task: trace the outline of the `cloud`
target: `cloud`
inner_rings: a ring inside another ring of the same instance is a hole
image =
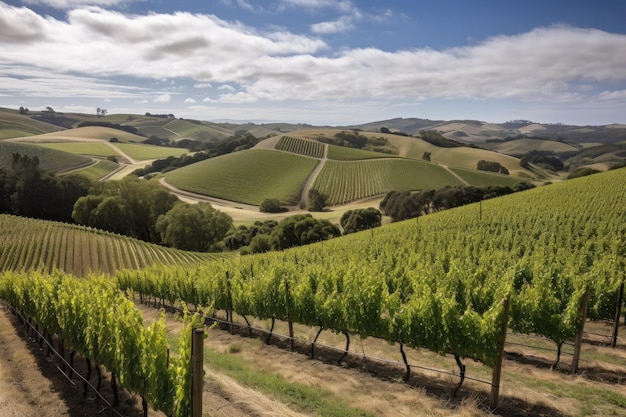
[[[329,34],[333,33],[346,32],[352,30],[354,26],[352,17],[348,16],[343,16],[338,19],[334,21],[321,22],[311,25],[311,32],[318,34]]]
[[[186,104],[192,103],[190,104],[196,103],[196,100],[192,98],[186,98],[184,101],[185,105]]]
[[[153,101],[156,103],[167,103],[171,101],[171,95],[167,93],[165,93],[156,97]]]
[[[28,4],[43,5],[58,9],[70,9],[83,6],[113,6],[122,3],[128,3],[128,0],[23,0],[23,2]]]
[[[457,99],[518,99],[532,101],[568,102],[588,98],[595,92],[606,91],[598,99],[626,89],[626,35],[566,26],[539,28],[516,35],[494,37],[465,46],[439,50],[424,48],[392,51],[370,48],[331,50],[330,46],[316,36],[304,36],[281,29],[262,31],[238,22],[223,21],[215,16],[186,13],[130,15],[94,7],[71,10],[65,20],[39,15],[27,8],[10,6],[0,1],[0,94],[56,96],[134,97],[152,97],[161,93],[133,87],[142,81],[168,79],[191,83],[197,88],[208,88],[214,85],[237,85],[237,91],[228,91],[214,100],[232,103],[337,100],[403,100],[417,102],[430,98]],[[331,0],[281,0],[283,5],[307,7],[332,7],[343,12],[344,20],[320,23],[314,28],[320,33],[345,30],[357,15],[353,3]],[[127,80],[125,85],[106,80]]]
[[[220,85],[217,89],[220,90],[226,90],[232,92],[236,91],[235,87],[232,86],[227,84],[222,84],[224,85]]]

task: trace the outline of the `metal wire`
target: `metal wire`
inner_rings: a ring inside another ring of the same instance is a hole
[[[28,327],[44,341],[48,348],[52,351],[54,356],[56,357],[85,383],[89,386],[100,399],[105,403],[107,407],[120,417],[126,417],[117,410],[100,394],[96,388],[65,360],[65,359],[53,346],[35,327],[31,325],[23,314],[16,308],[9,305],[9,308],[17,314]],[[67,374],[57,365],[56,368],[75,386],[75,382],[71,380]]]

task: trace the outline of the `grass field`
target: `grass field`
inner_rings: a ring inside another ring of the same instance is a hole
[[[523,180],[522,179],[510,176],[463,168],[458,168],[450,167],[451,170],[473,186],[480,187],[491,185],[510,186]]]
[[[13,142],[0,142],[0,168],[6,167],[10,166],[12,154],[17,153],[30,156],[31,158],[37,156],[40,161],[40,167],[45,170],[49,170],[55,172],[81,166],[89,162],[89,158],[61,151],[28,144],[17,143]]]
[[[533,150],[548,151],[557,153],[566,152],[574,152],[578,151],[578,148],[565,143],[550,140],[530,139],[520,139],[499,143],[488,143],[481,145],[486,148],[495,151],[509,155],[523,155]]]
[[[287,153],[267,150],[257,150],[253,149],[234,153],[211,159],[172,171],[165,175],[166,180],[171,184],[181,189],[205,195],[249,204],[258,205],[266,198],[279,198],[283,204],[296,204],[299,200],[303,185],[307,178],[319,162],[314,159]]]
[[[404,159],[386,159],[382,160],[356,161],[345,162],[328,161],[317,178],[313,187],[328,197],[327,204],[335,205],[392,191],[435,189],[442,188],[448,185],[452,186],[462,184],[459,180],[442,167],[429,163]]]
[[[139,160],[147,160],[163,158],[170,156],[180,156],[189,152],[185,149],[181,148],[165,147],[150,145],[137,144],[121,143],[117,143],[116,146],[120,148],[124,152],[134,159]]]
[[[74,172],[81,175],[86,177],[93,181],[98,181],[119,167],[119,164],[108,160],[102,160],[93,165],[88,167]]]
[[[73,142],[51,143],[45,143],[37,143],[37,146],[48,148],[79,155],[86,155],[103,157],[112,156],[120,156],[115,150],[103,143],[97,142]]]

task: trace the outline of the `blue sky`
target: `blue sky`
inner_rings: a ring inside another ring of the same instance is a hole
[[[179,117],[207,120],[274,121],[334,125],[353,124],[398,117],[414,117],[434,119],[477,119],[495,123],[520,118],[546,123],[591,124],[626,123],[626,0],[578,1],[502,1],[433,0],[411,1],[303,0],[180,0],[17,0],[0,2],[0,106],[39,109],[50,106],[58,111],[95,113],[96,108],[106,108],[109,113],[173,113]]]

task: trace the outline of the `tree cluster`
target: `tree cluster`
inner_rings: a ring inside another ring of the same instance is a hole
[[[217,243],[221,241],[232,227],[233,221],[230,216],[213,208],[209,203],[186,204],[181,202],[177,204],[165,214],[159,216],[156,223],[156,229],[160,236],[162,243],[182,250],[206,252],[218,250]]]
[[[501,173],[499,174],[509,175],[509,171],[506,167],[495,161],[479,160],[477,164],[477,170],[485,171],[490,172]]]
[[[288,211],[288,209],[282,206],[280,200],[275,198],[271,198],[263,200],[259,207],[259,211],[265,213],[279,213]]]
[[[133,134],[140,134],[137,128],[132,126],[126,125],[122,125],[114,123],[102,121],[86,121],[81,123],[76,127],[85,127],[90,126],[105,127],[124,131]]]
[[[67,175],[58,177],[39,168],[39,160],[36,156],[31,158],[27,155],[22,155],[18,153],[13,153],[10,167],[6,169],[0,169],[0,212],[28,217],[66,222],[70,222],[74,203],[81,197],[87,194],[91,184],[89,180],[79,175]]]
[[[529,168],[531,163],[547,168],[551,169],[555,171],[560,171],[564,169],[564,165],[562,161],[552,152],[534,150],[529,152],[520,159],[520,166],[525,168]]]
[[[131,176],[119,181],[111,181],[95,184],[86,196],[82,197],[76,201],[72,217],[76,223],[125,235],[149,242],[162,243],[161,237],[156,228],[156,223],[159,216],[165,214],[173,208],[178,199],[155,181],[147,181]]]
[[[257,221],[252,227],[240,226],[233,232],[226,236],[224,240],[225,246],[232,250],[241,249],[241,254],[267,252],[273,250],[279,251],[293,247],[300,246],[333,238],[341,235],[340,229],[328,220],[315,219],[309,214],[301,214],[285,218],[278,223],[272,219],[264,222]]]
[[[377,209],[370,207],[371,208],[350,210],[343,214],[340,220],[340,224],[343,229],[343,234],[345,235],[370,229],[381,226],[382,217],[382,213]]]
[[[437,131],[433,130],[422,130],[419,135],[421,139],[433,145],[440,147],[446,148],[463,147],[467,145],[461,143],[445,137]]]
[[[535,186],[525,182],[520,182],[511,187],[505,186],[491,186],[479,188],[473,186],[453,187],[448,187],[438,190],[431,190],[412,193],[408,191],[392,191],[387,194],[381,202],[379,207],[383,214],[391,217],[393,221],[400,221],[439,211],[477,202],[486,199],[497,197],[532,188]]]

